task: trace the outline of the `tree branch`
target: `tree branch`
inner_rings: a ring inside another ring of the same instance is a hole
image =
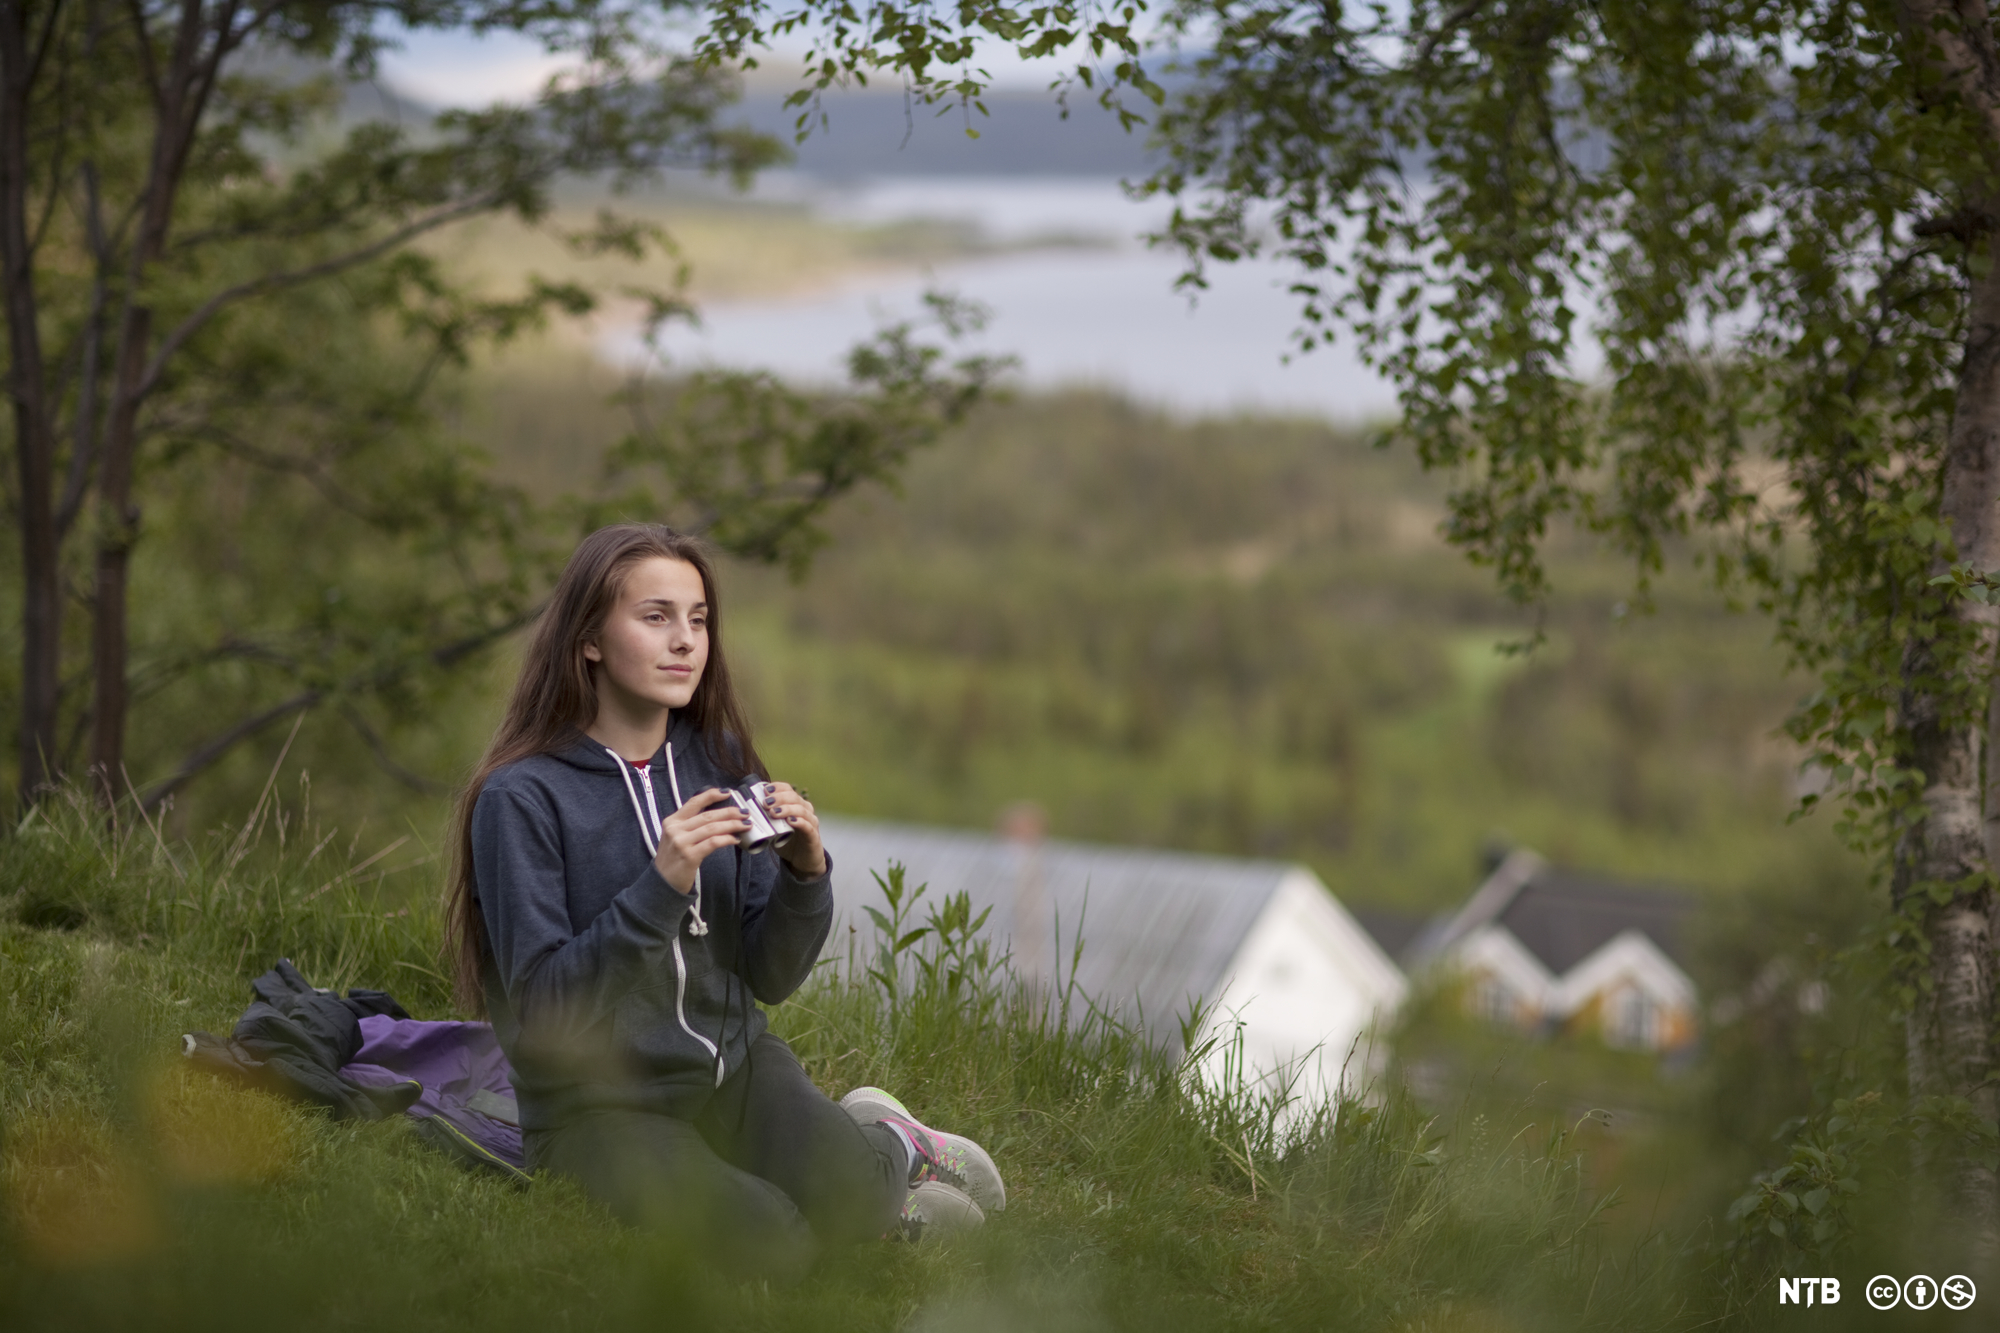
[[[541,615],[546,605],[544,601],[498,624],[476,634],[434,651],[430,655],[433,664],[442,667],[450,667],[481,649],[531,623]]]
[[[278,721],[297,712],[318,706],[329,697],[328,691],[317,687],[308,689],[239,722],[188,753],[172,775],[149,788],[139,804],[147,813],[155,813],[163,802],[239,744]],[[541,604],[465,638],[431,651],[427,656],[434,666],[449,667],[533,621],[544,609]],[[348,694],[357,689],[380,688],[405,673],[407,666],[379,671],[341,686],[337,694]],[[386,748],[378,748],[376,757],[396,777],[426,791],[431,780],[403,770],[386,756]],[[356,723],[356,716],[347,716],[374,749],[381,744],[364,721]],[[343,706],[343,716],[351,711]]]
[[[45,200],[40,209],[38,218],[30,229],[29,249],[32,254],[40,251],[62,200],[66,153],[68,149],[72,124],[67,105],[69,86],[69,69],[66,62],[57,79],[57,85],[53,95],[59,106],[57,118],[59,126],[53,137],[53,143],[48,152],[48,181]]]
[[[171,776],[150,788],[140,801],[140,808],[149,815],[158,811],[162,804],[195,777],[219,760],[237,745],[279,720],[315,706],[323,697],[322,691],[311,689],[302,692],[274,706],[243,720],[210,740],[185,757]]]
[[[34,48],[28,67],[28,81],[31,85],[37,80],[44,62],[52,45],[63,7],[63,0],[54,0],[48,11],[46,21],[39,37],[33,44]]]
[[[419,235],[497,205],[501,194],[493,191],[426,215],[371,244],[315,264],[246,281],[219,292],[183,320],[162,341],[140,381],[135,396],[144,398],[156,387],[171,357],[210,320],[229,306],[258,295],[298,285],[360,265],[396,249]]]
[[[268,470],[301,477],[336,507],[365,521],[376,522],[380,517],[370,506],[338,483],[323,460],[311,457],[297,457],[274,450],[266,450],[242,438],[225,427],[212,423],[204,423],[193,428],[192,433],[210,440],[226,453]]]
[[[143,6],[138,0],[127,0],[127,9],[134,30],[135,44],[143,73],[157,111],[163,108],[164,91],[160,82],[159,72],[152,48],[151,36]]]
[[[94,261],[90,310],[82,334],[84,338],[69,472],[55,518],[58,541],[66,536],[82,506],[93,469],[96,439],[96,411],[98,404],[107,280],[112,260],[103,228],[101,191],[95,161],[86,161],[81,168],[86,194],[86,230]]]
[[[2000,168],[2000,48],[1996,48],[1990,17],[1984,4],[1967,5],[1949,0],[1902,0],[1899,10],[1905,38],[1919,67],[1928,65],[1931,79],[1957,95],[1982,122],[1985,130],[1983,152],[1989,166]]]
[[[344,704],[339,711],[368,747],[381,768],[398,781],[421,793],[429,795],[445,795],[452,790],[450,785],[424,776],[406,768],[395,761],[381,736],[356,709]]]
[[[1413,64],[1423,66],[1428,64],[1438,48],[1485,6],[1487,0],[1465,0],[1457,8],[1445,16],[1439,25],[1420,42],[1413,58]]]
[[[1950,236],[1969,246],[1977,235],[1995,229],[1995,219],[1992,213],[1982,208],[1967,206],[1951,213],[1924,218],[1912,225],[1912,235],[1922,238]]]

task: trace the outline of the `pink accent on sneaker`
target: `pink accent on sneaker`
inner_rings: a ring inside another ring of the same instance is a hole
[[[1005,1209],[1006,1191],[994,1160],[978,1143],[966,1137],[937,1131],[917,1120],[902,1102],[880,1088],[865,1087],[852,1090],[839,1103],[859,1124],[880,1123],[897,1133],[915,1149],[911,1180],[912,1186],[933,1180],[963,1191],[986,1212],[997,1212]]]
[[[907,1174],[908,1184],[915,1185],[923,1176],[925,1150],[916,1137],[922,1130],[907,1126],[908,1122],[893,1117],[879,1122],[883,1127],[890,1130],[904,1146],[909,1167]]]

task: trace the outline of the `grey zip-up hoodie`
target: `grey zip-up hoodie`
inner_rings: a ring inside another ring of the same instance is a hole
[[[830,876],[800,880],[775,852],[726,848],[704,861],[691,894],[675,891],[652,865],[662,819],[702,789],[735,784],[746,775],[725,772],[682,715],[674,715],[664,747],[643,771],[581,734],[565,749],[503,766],[488,777],[474,808],[471,827],[474,876],[489,947],[484,989],[496,1034],[513,1067],[523,1129],[550,1129],[587,1110],[609,1107],[655,1110],[690,1119],[767,1026],[753,999],[780,1003],[806,980],[829,932],[832,914]]]

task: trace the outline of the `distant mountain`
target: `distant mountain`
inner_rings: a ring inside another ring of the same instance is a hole
[[[948,175],[1138,177],[1152,167],[1145,125],[1126,132],[1115,114],[1101,108],[1086,89],[1073,94],[1066,120],[1050,91],[1000,90],[984,96],[985,116],[974,109],[927,107],[906,99],[898,90],[829,91],[822,102],[827,124],[814,123],[805,142],[794,145],[796,169],[809,175],[837,179]],[[783,106],[785,92],[776,88],[752,87],[726,117],[791,142],[798,110]]]
[[[1074,91],[1066,119],[1054,93],[1044,89],[995,89],[981,99],[986,110],[920,106],[891,86],[829,91],[821,100],[827,123],[814,125],[805,142],[793,144],[799,109],[783,105],[794,85],[767,74],[750,81],[741,99],[721,113],[724,124],[746,124],[791,146],[798,172],[831,180],[908,176],[1007,176],[1134,177],[1147,173],[1155,158],[1147,150],[1148,128],[1139,124],[1128,134],[1115,114],[1100,107],[1089,89]],[[427,122],[436,110],[384,80],[349,84],[342,116],[347,122],[386,119],[416,126]],[[303,78],[321,68],[284,53],[259,55],[259,69]]]

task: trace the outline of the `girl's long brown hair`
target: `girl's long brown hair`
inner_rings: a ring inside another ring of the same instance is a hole
[[[486,1012],[482,970],[489,946],[474,881],[471,842],[472,814],[485,782],[496,769],[525,758],[562,749],[595,720],[598,709],[597,683],[583,649],[598,637],[632,567],[649,557],[684,561],[699,571],[708,607],[709,652],[705,668],[686,711],[712,757],[732,775],[763,774],[747,720],[733,688],[724,653],[720,609],[711,561],[704,542],[658,524],[626,523],[604,527],[587,536],[572,555],[538,621],[505,717],[457,804],[454,819],[454,860],[444,899],[445,935],[451,974],[459,1002],[478,1016]]]

